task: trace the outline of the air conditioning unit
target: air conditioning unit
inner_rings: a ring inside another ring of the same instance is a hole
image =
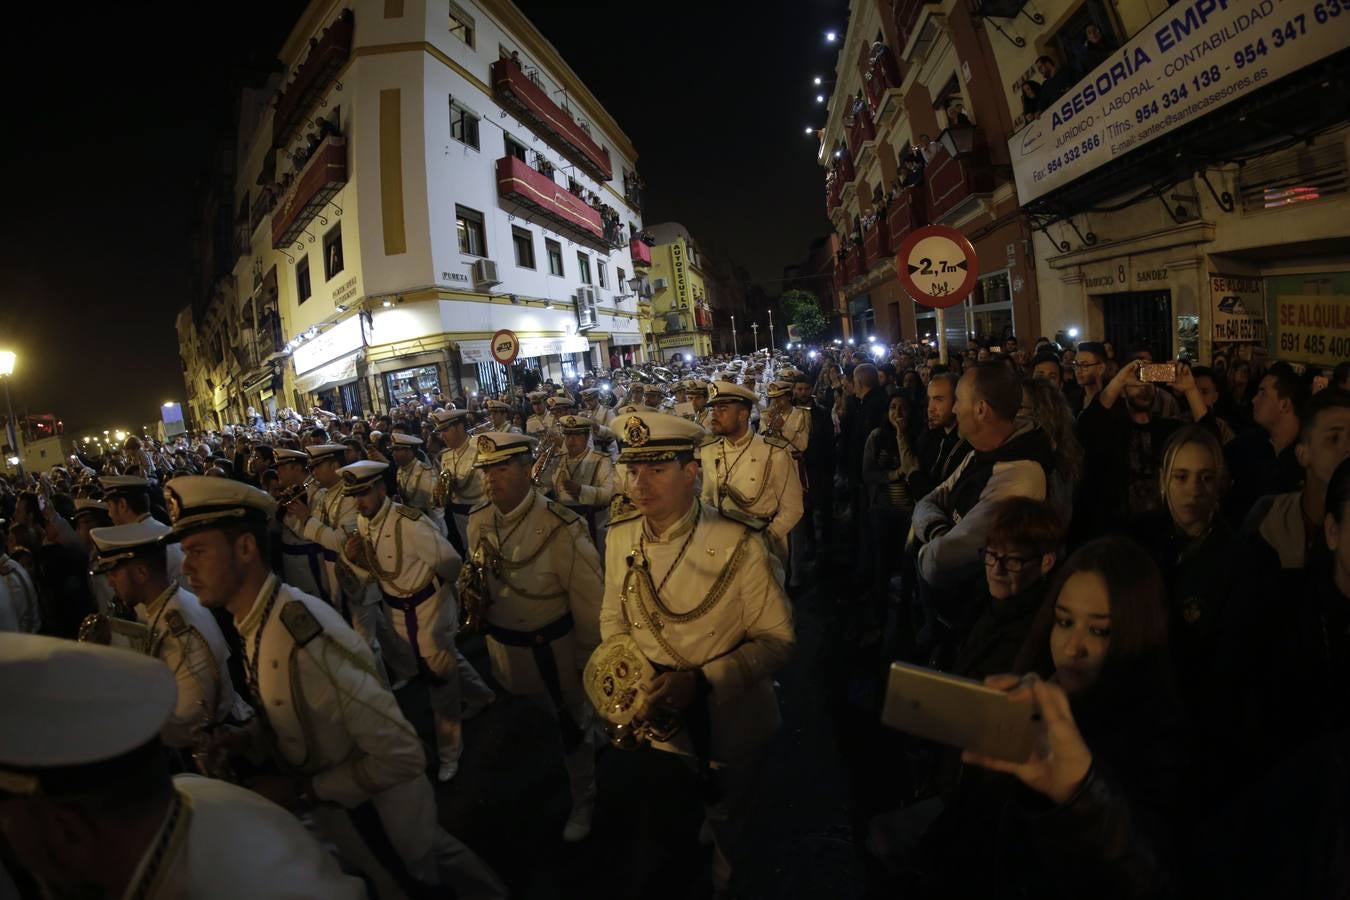
[[[668,289],[669,283],[667,279],[659,277],[654,279],[652,283],[654,289],[659,291]]]
[[[472,276],[474,285],[476,289],[490,288],[500,284],[501,280],[498,275],[496,263],[490,259],[484,258],[474,261],[472,268]]]
[[[596,293],[594,289],[589,287],[583,287],[578,290],[575,301],[578,330],[583,332],[595,326],[598,321],[596,306]]]

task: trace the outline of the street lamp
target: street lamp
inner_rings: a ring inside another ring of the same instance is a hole
[[[17,360],[16,354],[12,351],[0,351],[0,381],[4,381],[7,410],[7,434],[9,445],[13,450],[15,455],[9,458],[9,465],[16,467],[19,476],[23,474],[18,434],[14,416],[9,384],[10,378],[14,371]]]
[[[733,341],[733,355],[738,356],[737,338],[735,320],[734,314],[730,316]]]
[[[772,312],[770,308],[769,310],[767,310],[769,322],[769,340],[771,353],[774,349],[774,333]]]
[[[757,352],[758,348],[757,343],[757,331],[759,326],[757,322],[751,325],[752,330],[754,337],[754,352],[758,353]]]

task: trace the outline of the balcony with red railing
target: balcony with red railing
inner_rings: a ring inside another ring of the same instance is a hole
[[[518,118],[537,127],[541,136],[591,176],[605,183],[612,178],[612,167],[608,152],[594,141],[579,122],[550,98],[544,89],[527,75],[519,63],[509,58],[502,58],[491,64],[491,79],[496,98]]]
[[[898,89],[901,83],[899,68],[891,48],[881,45],[871,62],[864,80],[864,93],[870,111],[874,118],[878,118],[883,98],[888,90]]]
[[[896,193],[888,209],[887,220],[891,253],[898,252],[899,246],[910,232],[927,224],[925,217],[926,200],[926,191],[921,187],[901,187]]]
[[[856,247],[849,251],[844,261],[844,273],[845,283],[851,282],[862,277],[865,271],[862,248]]]
[[[713,327],[712,315],[711,311],[708,307],[701,305],[697,305],[694,309],[694,315],[696,328],[701,331],[711,331]]]
[[[890,246],[891,242],[887,219],[884,215],[877,219],[873,227],[866,232],[863,245],[865,265],[868,270],[876,266],[879,262],[890,259],[891,255]]]
[[[991,194],[994,188],[994,174],[989,164],[988,147],[978,138],[978,131],[971,128],[973,140],[969,149],[954,158],[940,142],[935,143],[932,155],[925,169],[924,177],[927,190],[929,221],[940,224],[944,217],[962,207],[975,198]]]
[[[610,245],[606,238],[600,212],[582,199],[512,155],[507,155],[497,161],[497,182],[499,197],[528,208],[549,219],[552,224],[576,240],[600,250],[608,249]]]
[[[636,267],[650,267],[652,263],[651,247],[639,238],[632,238],[629,243],[629,247],[632,264]]]
[[[274,249],[282,249],[295,242],[311,221],[347,183],[346,140],[340,137],[327,137],[317,148],[291,182],[288,190],[279,200],[272,214],[272,236]]]
[[[912,32],[918,21],[921,12],[926,0],[898,0],[895,5],[894,13],[896,28],[900,46],[903,47],[908,41]]]
[[[848,130],[848,143],[850,154],[855,158],[859,158],[863,143],[875,140],[875,127],[870,113],[865,104],[853,111]]]
[[[842,189],[844,182],[837,172],[827,172],[827,183],[826,198],[827,216],[832,216],[835,210],[840,206]]]
[[[308,120],[308,114],[335,81],[350,56],[354,26],[354,16],[348,8],[321,35],[278,100],[273,121],[273,146],[284,147],[301,131]]]

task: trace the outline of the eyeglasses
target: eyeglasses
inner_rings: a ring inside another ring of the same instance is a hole
[[[1026,564],[1034,562],[1040,557],[1023,557],[1007,554],[1000,554],[988,548],[981,548],[980,553],[985,566],[989,568],[996,568],[1001,564],[1004,570],[1013,574],[1020,572]]]
[[[1086,363],[1076,361],[1069,364],[1072,369],[1089,369],[1104,365],[1104,362]]]

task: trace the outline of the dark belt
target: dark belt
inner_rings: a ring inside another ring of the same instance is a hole
[[[338,552],[323,546],[322,551],[323,559],[328,562],[336,563],[339,557]]]
[[[283,555],[298,556],[305,556],[308,560],[308,566],[315,582],[319,597],[325,601],[331,603],[326,590],[324,574],[318,560],[325,557],[325,548],[316,543],[288,544],[283,542],[281,548]]]
[[[384,601],[392,608],[402,613],[404,618],[408,639],[420,664],[423,658],[418,643],[417,607],[437,593],[441,585],[440,579],[434,576],[425,586],[410,596],[400,597],[390,594],[381,587],[381,591]]]
[[[568,709],[562,694],[559,672],[551,646],[551,642],[570,633],[574,626],[573,615],[569,612],[557,620],[534,631],[519,631],[489,624],[488,633],[501,644],[529,648],[533,656],[539,673],[556,712],[565,752],[572,753],[581,745],[584,735]]]
[[[711,767],[711,713],[706,692],[696,691],[693,699],[680,716],[680,721],[689,737],[696,761],[698,786],[705,806],[714,805],[722,799],[724,793]],[[678,671],[685,671],[651,661],[652,668],[659,674]]]
[[[447,508],[452,514],[467,515],[472,509],[475,504],[454,503],[447,505]]]

